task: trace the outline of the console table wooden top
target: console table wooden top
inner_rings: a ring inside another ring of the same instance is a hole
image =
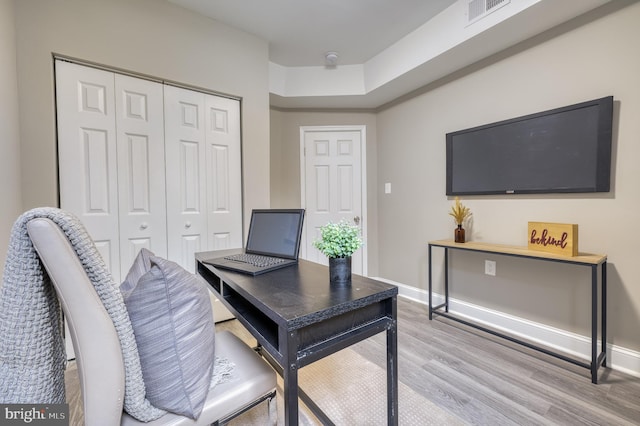
[[[533,258],[548,259],[564,262],[571,263],[598,265],[607,261],[607,255],[586,253],[580,253],[576,256],[566,256],[534,250],[530,250],[526,247],[496,244],[472,241],[463,243],[457,243],[452,240],[435,240],[428,243],[430,245],[465,250],[484,252]]]

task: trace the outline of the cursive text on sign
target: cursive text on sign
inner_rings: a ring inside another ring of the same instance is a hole
[[[532,244],[545,246],[549,246],[549,245],[563,248],[563,249],[567,247],[568,232],[563,232],[561,237],[558,239],[548,235],[548,231],[545,227],[542,232],[540,237],[537,237],[537,230],[535,229],[531,230],[530,243]]]

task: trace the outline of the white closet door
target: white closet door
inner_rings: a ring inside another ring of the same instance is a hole
[[[241,166],[240,105],[239,101],[221,97],[207,95],[205,99],[206,113],[205,121],[206,127],[207,161],[206,169],[207,179],[207,192],[208,250],[214,250],[243,247],[242,225],[241,174]]]
[[[114,77],[112,73],[56,60],[56,92],[58,120],[58,138],[60,197],[61,207],[75,214],[84,224],[111,272],[118,276],[120,269],[118,218],[117,171],[114,95]]]
[[[167,203],[168,258],[193,273],[195,265],[194,254],[207,249],[206,181],[206,147],[204,123],[204,94],[197,92],[165,85],[165,142],[166,164]]]
[[[238,101],[165,85],[165,138],[166,160],[168,250],[168,258],[178,263],[186,269],[193,272],[195,267],[194,252],[242,247],[242,239],[240,113]]]
[[[242,225],[240,106],[239,101],[211,95],[61,61],[56,61],[56,86],[57,94],[61,207],[77,215],[85,225],[117,282],[123,279],[139,250],[144,247],[179,264],[191,272],[195,269],[194,253],[201,251],[241,247],[243,242]]]
[[[122,75],[115,73],[115,80],[118,168],[118,176],[121,278],[125,277],[136,256],[141,248],[146,248],[162,258],[167,256],[165,182],[164,131],[163,90],[162,84]]]

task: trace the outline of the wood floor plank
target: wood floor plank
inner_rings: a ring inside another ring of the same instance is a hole
[[[443,317],[429,321],[427,307],[419,303],[400,297],[398,303],[399,380],[430,400],[470,424],[485,425],[538,425],[542,424],[565,425],[640,425],[640,379],[609,369],[600,369],[599,385],[591,384],[589,370],[449,320]],[[382,335],[353,346],[361,355],[381,366],[385,363],[385,340]]]
[[[447,372],[452,375],[449,378],[464,385],[464,388],[470,392],[473,390],[478,393],[496,393],[502,399],[506,401],[506,405],[522,407],[533,414],[543,415],[549,410],[552,405],[545,396],[529,392],[525,393],[521,391],[522,387],[522,376],[508,375],[499,375],[495,373],[495,369],[493,365],[487,367],[483,365],[482,366],[474,365],[462,359],[458,359],[454,365],[451,365]],[[443,358],[439,363],[446,362],[450,363],[450,358]]]

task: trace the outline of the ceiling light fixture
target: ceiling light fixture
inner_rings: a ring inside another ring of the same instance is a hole
[[[327,52],[325,55],[325,65],[328,67],[335,67],[337,66],[338,56],[337,52]]]

